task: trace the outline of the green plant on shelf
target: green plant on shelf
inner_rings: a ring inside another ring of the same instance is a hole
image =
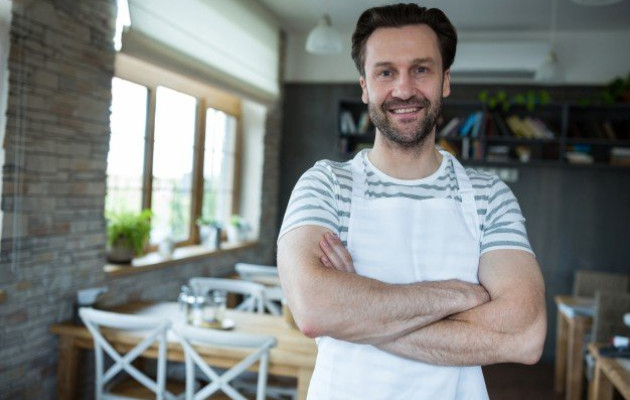
[[[116,246],[126,247],[130,249],[136,257],[144,254],[144,250],[149,240],[151,229],[151,217],[152,213],[148,208],[138,213],[130,212],[121,212],[108,215],[107,232],[108,245],[112,248]]]
[[[490,111],[500,111],[505,113],[509,111],[512,105],[520,105],[525,106],[528,111],[533,111],[537,105],[545,105],[551,102],[551,96],[548,91],[544,90],[537,91],[533,90],[530,90],[524,93],[520,93],[509,97],[505,91],[501,90],[492,95],[489,94],[487,90],[479,92],[478,98],[481,102],[485,103]]]
[[[583,98],[577,101],[578,105],[585,107],[593,105],[610,105],[616,103],[630,103],[630,71],[625,79],[622,77],[617,77],[607,83],[603,90],[594,98]]]
[[[202,226],[206,226],[216,228],[222,228],[222,224],[216,219],[215,218],[203,217],[199,217],[196,221],[197,225]]]

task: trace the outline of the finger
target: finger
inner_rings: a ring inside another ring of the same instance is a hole
[[[329,263],[331,268],[334,268],[342,271],[344,267],[332,246],[330,244],[325,237],[320,241],[320,247],[324,253],[324,255]]]
[[[320,261],[321,261],[323,265],[329,268],[334,268],[332,264],[328,258],[324,255],[321,258],[320,256]]]
[[[340,256],[345,266],[345,270],[349,272],[354,273],[355,272],[354,263],[351,255],[347,249],[343,244],[341,240],[337,234],[333,234],[333,241],[338,244],[334,247],[339,250]]]
[[[338,236],[331,233],[324,234],[324,237],[328,245],[328,248],[332,249],[333,253],[326,253],[328,257],[338,269],[351,272],[355,270],[354,269],[352,259],[349,253],[342,243]]]

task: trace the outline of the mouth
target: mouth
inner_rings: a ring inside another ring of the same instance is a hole
[[[417,112],[421,110],[423,108],[421,107],[406,107],[408,108],[404,108],[390,109],[389,112],[395,114],[399,115],[402,114],[412,114]]]

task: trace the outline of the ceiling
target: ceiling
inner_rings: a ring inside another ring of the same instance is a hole
[[[459,31],[473,32],[512,31],[533,31],[548,30],[550,26],[552,0],[476,0],[472,1],[456,0],[427,0],[419,3],[424,6],[441,8],[449,17]],[[277,17],[282,28],[292,33],[305,33],[314,27],[322,14],[327,13],[331,16],[333,26],[343,32],[352,32],[361,12],[369,7],[400,2],[396,1],[370,0],[256,0]],[[605,6],[585,6],[577,4],[570,0],[558,0],[557,29],[562,31],[607,30],[630,30],[630,0],[624,0],[619,3]]]

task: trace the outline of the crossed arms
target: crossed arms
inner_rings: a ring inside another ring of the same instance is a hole
[[[329,336],[340,340],[374,345],[383,350],[400,356],[438,365],[481,365],[503,362],[536,363],[541,356],[546,330],[546,316],[544,300],[544,285],[538,265],[531,254],[516,250],[498,250],[485,253],[480,259],[479,270],[480,285],[455,280],[426,282],[398,285],[388,284],[356,274],[349,254],[338,239],[332,236],[328,229],[316,226],[303,226],[288,232],[280,239],[278,246],[278,266],[283,288],[298,326],[308,337]]]

